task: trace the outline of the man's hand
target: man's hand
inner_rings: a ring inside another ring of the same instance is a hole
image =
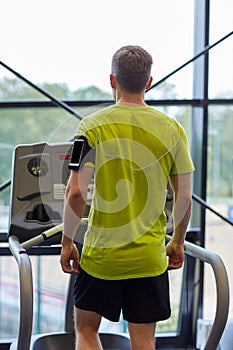
[[[179,244],[174,242],[171,240],[166,246],[166,250],[168,258],[168,269],[178,269],[182,267],[184,260],[184,248],[183,244]]]
[[[60,262],[62,270],[66,273],[73,274],[79,274],[80,272],[79,257],[79,253],[77,248],[74,244],[73,241],[69,240],[69,242],[65,244],[62,245],[61,255],[60,258]],[[73,267],[71,264],[72,260],[73,262]]]

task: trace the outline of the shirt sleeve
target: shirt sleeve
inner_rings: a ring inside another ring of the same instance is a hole
[[[83,158],[82,165],[87,166],[94,167],[95,165],[95,148],[96,144],[95,139],[92,135],[93,135],[93,133],[90,127],[88,127],[88,118],[85,118],[80,121],[77,131],[77,135],[76,138],[84,138],[86,141],[86,148],[85,157]]]

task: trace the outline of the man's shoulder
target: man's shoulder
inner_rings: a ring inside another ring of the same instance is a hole
[[[101,123],[102,120],[113,111],[114,107],[115,106],[111,106],[113,105],[109,106],[99,109],[92,113],[86,116],[81,120],[80,124],[84,125],[95,125]]]

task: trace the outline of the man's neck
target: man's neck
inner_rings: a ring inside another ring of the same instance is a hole
[[[128,106],[135,107],[145,107],[148,105],[145,103],[139,103],[127,102],[119,101],[115,104]]]
[[[135,106],[147,106],[147,105],[144,100],[144,94],[139,94],[125,93],[126,92],[122,93],[117,96],[116,97],[116,102],[117,104],[121,104]]]

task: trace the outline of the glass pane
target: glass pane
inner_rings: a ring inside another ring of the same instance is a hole
[[[139,6],[132,0],[127,1],[119,0],[113,11],[112,2],[105,0],[93,1],[90,8],[90,3],[73,0],[69,1],[69,6],[62,2],[43,0],[37,3],[33,3],[29,0],[23,0],[14,3],[14,12],[11,2],[5,2],[2,11],[2,19],[0,25],[1,32],[8,28],[7,35],[3,36],[1,43],[2,61],[36,84],[49,83],[65,83],[72,91],[94,85],[111,94],[111,89],[109,84],[110,62],[113,53],[121,46],[131,44],[138,44],[150,51],[154,58],[153,76],[155,82],[179,66],[193,55],[193,25],[194,1],[178,0],[174,1],[166,0],[160,1],[148,0],[143,6]],[[5,76],[12,78],[12,74],[8,73],[4,67],[0,72],[0,77]],[[14,26],[9,26],[9,12]],[[55,8],[57,16],[51,16]],[[65,85],[64,87],[64,97],[67,97]],[[43,17],[43,25],[40,24]],[[120,25],[114,24],[119,21]]]
[[[212,98],[233,98],[232,78],[233,44],[233,37],[232,35],[210,51],[209,97]],[[210,44],[212,44],[216,41],[220,39],[232,31],[232,22],[233,2],[230,0],[224,0],[220,1],[214,0],[210,2]]]
[[[231,0],[221,0],[221,2],[218,0],[211,0],[210,3],[210,42],[213,43],[232,31],[232,18],[233,4]]]
[[[15,146],[21,144],[27,144],[39,142],[62,142],[70,140],[76,132],[79,121],[77,118],[69,116],[61,109],[2,109],[0,112],[0,141],[0,184],[1,184],[11,179],[12,165],[12,156]],[[0,229],[7,230],[8,226],[8,217],[10,198],[10,187],[9,187],[0,193]]]
[[[222,259],[225,265],[227,271],[230,287],[232,284],[233,279],[232,256],[232,249],[233,239],[232,228],[229,224],[225,223],[215,215],[210,213],[207,214],[206,237],[206,248],[218,254]],[[216,294],[215,281],[212,269],[206,263],[204,279],[204,300],[203,317],[205,320],[209,320],[213,321],[215,316],[216,306],[217,301]],[[229,319],[233,319],[233,312],[232,301],[233,293],[231,288],[230,290],[230,298]],[[226,206],[223,200],[221,204],[220,202],[215,206],[216,210],[221,206]],[[226,210],[226,216],[228,211]]]
[[[12,256],[0,256],[0,306],[0,338],[14,337],[17,335],[19,323],[19,299],[18,276],[17,265]]]
[[[156,100],[161,99],[161,100],[166,99],[170,100],[179,99],[191,99],[193,91],[193,64],[190,64],[176,73],[164,82],[155,87],[148,91],[145,95],[146,99],[152,99]],[[155,85],[157,80],[154,80]],[[178,68],[177,66],[173,68]],[[153,82],[152,85],[153,87]]]
[[[59,256],[35,256],[31,258],[34,278],[34,312],[33,333],[40,333],[64,331],[65,312],[67,292],[68,292],[69,275],[62,272],[59,261]]]
[[[9,213],[9,207],[10,191],[10,187],[9,187],[4,190],[0,192],[0,235],[1,233],[5,233],[8,231]]]
[[[183,274],[183,267],[182,269],[171,271],[169,273],[170,292],[171,312],[171,316],[168,320],[160,322],[158,322],[156,331],[157,333],[161,332],[174,332],[178,331],[178,325],[180,321],[179,318],[180,311],[181,295],[182,280]]]
[[[233,98],[233,88],[232,84],[233,76],[232,66],[233,58],[233,35],[227,39],[211,50],[209,58],[209,98]]]
[[[233,221],[233,188],[232,184],[233,172],[233,155],[232,151],[233,147],[233,138],[232,140],[233,127],[232,118],[233,106],[214,106],[209,108],[210,115],[209,120],[208,147],[208,167],[207,190],[207,200],[209,205],[222,215]],[[206,247],[220,255],[227,269],[230,284],[231,286],[233,280],[232,257],[232,247],[233,239],[232,226],[228,224],[209,211],[207,211],[206,220]],[[206,268],[205,279],[204,308],[204,316],[208,319],[213,319],[215,311],[212,306],[216,304],[216,295],[214,285],[213,275],[210,269]],[[229,318],[233,318],[233,311],[231,305],[230,310]],[[232,294],[230,298],[232,301]]]
[[[233,106],[214,106],[209,108],[208,144],[208,173],[207,192],[209,200],[215,205],[218,200],[222,201],[224,199],[225,204],[232,200],[232,160],[233,156],[232,152],[233,146],[233,141],[232,137],[233,129],[232,116],[233,110]],[[219,207],[219,210],[224,210],[224,213],[227,215],[226,209]]]
[[[34,312],[33,333],[64,331],[65,304],[68,284],[68,275],[64,274],[61,270],[58,256],[48,256],[38,257],[32,256],[31,258],[33,275],[34,299]],[[0,306],[0,338],[12,337],[16,337],[18,333],[19,321],[19,310],[20,305],[18,268],[13,256],[0,257]]]

